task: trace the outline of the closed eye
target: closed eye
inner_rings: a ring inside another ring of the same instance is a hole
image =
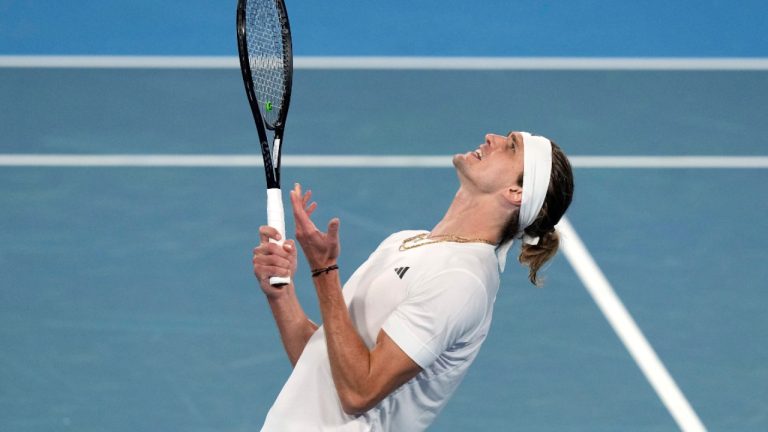
[[[508,135],[509,141],[508,148],[509,148],[515,152],[517,148],[518,145],[517,140],[517,135],[513,132],[509,132]]]

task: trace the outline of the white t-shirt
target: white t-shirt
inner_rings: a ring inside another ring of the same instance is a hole
[[[394,391],[373,408],[359,416],[347,415],[342,409],[332,378],[325,337],[324,328],[320,327],[309,340],[293,371],[267,415],[262,432],[359,431],[423,431],[428,427],[456,390],[476,356],[489,330],[493,305],[499,285],[499,270],[494,246],[482,243],[466,243],[442,242],[400,251],[401,241],[425,231],[404,231],[392,235],[383,242],[344,285],[343,294],[353,323],[366,345],[372,349],[381,329],[424,370]]]

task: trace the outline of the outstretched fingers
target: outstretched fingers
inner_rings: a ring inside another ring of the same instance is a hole
[[[307,190],[307,191],[302,199],[302,204],[308,216],[312,216],[311,215],[317,207],[317,203],[313,202],[309,203],[312,195],[312,191],[311,190]]]
[[[313,202],[306,208],[306,204],[312,196],[310,191],[303,195],[300,184],[296,183],[293,190],[290,192],[290,196],[296,227],[297,234],[315,231],[316,227],[310,218],[311,213],[316,209],[317,205]]]

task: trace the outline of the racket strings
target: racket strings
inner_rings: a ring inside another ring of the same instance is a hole
[[[265,122],[269,128],[274,128],[280,116],[283,105],[283,97],[286,85],[286,57],[281,23],[282,17],[274,0],[249,0],[246,6],[246,35],[251,73],[255,95]]]

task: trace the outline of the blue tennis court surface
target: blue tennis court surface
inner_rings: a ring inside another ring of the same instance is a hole
[[[251,252],[266,217],[263,173],[260,167],[21,166],[4,162],[0,164],[0,431],[256,431],[291,370],[270,313],[251,271]],[[768,126],[764,120],[768,73],[764,70],[297,70],[285,141],[285,155],[444,156],[476,148],[485,133],[524,129],[550,136],[571,156],[654,156],[765,157]],[[766,313],[768,168],[600,168],[584,163],[576,167],[576,196],[567,218],[700,421],[710,431],[768,431],[768,317]],[[571,260],[560,253],[546,271],[546,288],[533,288],[511,254],[498,297],[491,334],[461,387],[430,431],[671,431],[683,429],[658,390],[596,301]],[[511,12],[507,2],[489,1],[472,14],[457,2],[427,2],[387,28],[400,0],[391,9],[347,3],[289,5],[299,55],[446,55],[767,57],[762,4],[744,1],[738,9],[725,2],[625,5],[590,0],[554,8],[523,1]],[[255,133],[238,69],[0,68],[0,162],[6,155],[256,155]],[[85,0],[65,9],[56,2],[0,2],[0,54],[93,54],[234,55],[234,8],[194,0],[173,27],[162,27],[170,11],[147,1],[110,5]],[[458,184],[451,168],[285,166],[283,185],[302,182],[318,199],[317,221],[341,217],[341,273],[346,279],[385,236],[399,229],[431,229],[449,203]],[[320,318],[307,267],[301,260],[296,282],[304,308],[315,321]],[[442,26],[414,25],[427,21],[440,8]],[[408,44],[417,27],[424,36],[421,44]],[[504,26],[529,17],[525,25]]]
[[[2,299],[0,416],[4,430],[254,430],[290,371],[270,315],[250,272],[250,253],[265,212],[260,168],[82,168],[5,166],[0,170]],[[766,126],[757,120],[760,96],[768,89],[765,73],[668,72],[432,72],[298,71],[296,97],[286,139],[288,154],[448,154],[476,146],[485,131],[526,128],[548,131],[571,155],[760,155]],[[569,219],[704,424],[713,430],[761,430],[767,426],[765,285],[768,232],[761,221],[768,210],[762,191],[768,179],[766,169],[580,169],[576,169],[577,193]],[[512,265],[504,276],[491,334],[473,370],[432,430],[675,430],[677,425],[564,258],[560,255],[547,271],[547,288],[537,290],[525,282],[524,271]],[[2,92],[20,103],[3,102],[3,153],[90,154],[254,154],[252,127],[236,71],[23,70],[0,69]],[[319,202],[318,221],[339,215],[342,221],[342,274],[346,277],[389,232],[402,228],[430,228],[450,201],[457,182],[451,169],[286,168],[285,182],[299,181],[313,189]],[[313,317],[319,317],[305,266],[297,274],[303,302]],[[703,103],[714,98],[728,110]]]

